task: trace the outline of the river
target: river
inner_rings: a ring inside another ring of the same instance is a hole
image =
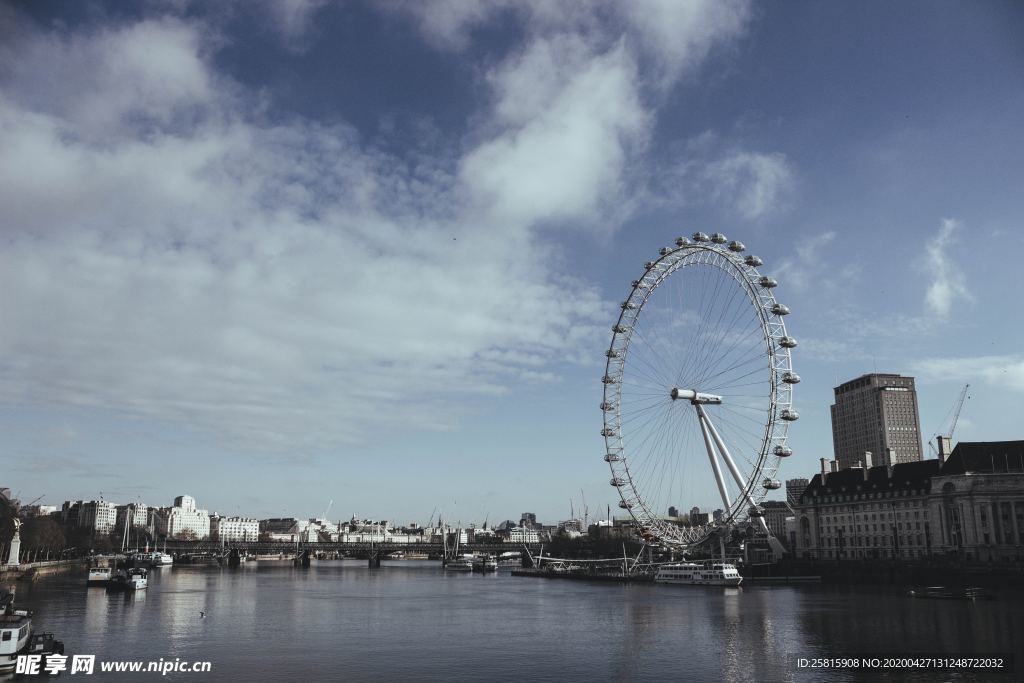
[[[919,653],[1014,653],[1019,672],[1006,681],[1024,677],[1024,591],[995,591],[1000,599],[978,602],[912,599],[903,590],[868,586],[749,586],[738,589],[642,584],[625,585],[498,575],[446,574],[435,561],[388,561],[372,570],[362,561],[321,561],[306,569],[275,562],[247,563],[238,568],[176,566],[152,570],[149,590],[132,595],[85,587],[84,575],[53,577],[18,586],[18,607],[35,611],[35,630],[53,631],[65,643],[67,654],[96,654],[96,672],[91,676],[62,674],[71,680],[270,681],[482,680],[688,680],[699,681],[992,680],[992,672],[938,674],[933,671],[814,671],[798,668],[798,658]],[[100,673],[100,663],[119,660],[156,661],[211,662],[209,673]]]

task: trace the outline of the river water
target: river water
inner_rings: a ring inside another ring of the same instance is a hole
[[[922,600],[906,597],[904,589],[843,586],[750,586],[739,589],[642,584],[626,585],[494,575],[446,574],[435,561],[392,561],[372,570],[362,561],[322,561],[306,569],[275,562],[248,563],[238,568],[171,567],[152,570],[149,590],[132,595],[85,587],[84,576],[53,577],[18,587],[18,607],[35,610],[35,629],[56,632],[70,654],[96,654],[96,674],[62,674],[63,679],[211,681],[578,680],[811,681],[878,680],[993,680],[993,673],[812,671],[798,668],[798,658],[917,653],[1015,653],[1018,672],[1003,680],[1024,680],[1024,590],[995,591],[1001,599],[989,601]],[[170,661],[211,661],[210,673],[100,674],[100,662],[117,660]]]

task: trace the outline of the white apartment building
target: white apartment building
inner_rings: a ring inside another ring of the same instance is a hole
[[[535,530],[522,527],[514,527],[509,530],[509,537],[508,541],[514,543],[540,543],[540,538],[538,532]]]
[[[114,530],[117,518],[117,506],[112,502],[100,500],[101,501],[89,501],[81,503],[78,519],[78,526],[94,529],[97,534],[109,533]]]
[[[203,509],[196,509],[195,501],[191,496],[183,495],[175,498],[173,507],[157,510],[155,517],[156,535],[171,538],[179,538],[185,536],[193,536],[197,540],[207,539],[210,535],[210,517],[208,511]]]
[[[253,518],[233,517],[222,517],[216,514],[210,515],[210,539],[219,542],[250,541],[257,541],[259,536],[259,521]]]

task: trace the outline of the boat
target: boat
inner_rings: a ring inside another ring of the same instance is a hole
[[[471,555],[463,555],[449,559],[445,565],[445,571],[468,572],[473,571],[473,561],[474,557]]]
[[[110,567],[91,567],[89,571],[87,579],[87,586],[106,586],[112,578],[112,571]]]
[[[167,566],[172,565],[174,561],[173,557],[165,552],[153,552],[151,555],[151,566],[156,567]]]
[[[522,554],[518,551],[510,551],[508,552],[504,552],[496,559],[500,567],[518,567],[522,566]]]
[[[144,568],[133,567],[133,568],[118,570],[112,577],[107,585],[107,591],[117,591],[121,590],[132,591],[145,590],[148,586],[148,570]]]
[[[132,568],[127,570],[124,589],[133,591],[144,590],[148,587],[148,571],[143,568]]]
[[[16,665],[18,656],[25,653],[33,633],[32,616],[30,611],[14,609],[14,594],[6,590],[0,589],[0,637],[0,675],[14,670]]]
[[[662,583],[698,585],[739,586],[743,579],[734,565],[720,561],[712,561],[699,564],[690,562],[682,562],[662,565],[658,568],[654,581]]]
[[[498,561],[493,555],[487,554],[475,556],[472,562],[472,571],[480,573],[497,571],[498,567]]]
[[[943,586],[932,586],[911,590],[907,593],[910,597],[928,599],[967,600],[990,599],[993,597],[986,593],[985,589],[980,587],[970,587],[954,589]]]

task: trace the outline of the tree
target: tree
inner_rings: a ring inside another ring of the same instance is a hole
[[[65,548],[66,542],[64,534],[59,524],[49,517],[33,517],[27,520],[21,531],[21,535],[26,548],[46,548],[54,550],[59,550]]]
[[[189,541],[193,541],[197,539],[197,536],[195,531],[191,529],[184,529],[175,535],[176,539],[180,540]]]

